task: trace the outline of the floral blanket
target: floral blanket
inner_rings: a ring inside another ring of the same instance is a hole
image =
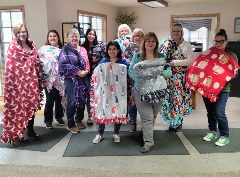
[[[127,116],[127,67],[122,64],[109,62],[98,65],[95,69],[92,76],[90,96],[91,109],[91,113],[93,116],[93,121],[104,124],[113,123],[117,124],[120,123],[126,123],[130,120]]]
[[[209,98],[211,102],[216,102],[218,98],[218,95],[221,91],[227,82],[231,80],[235,75],[236,71],[240,68],[234,58],[229,55],[229,54],[222,50],[217,49],[216,47],[212,47],[201,54],[197,57],[195,61],[189,68],[187,72],[186,83],[187,81],[187,87],[193,90],[196,90],[205,97]]]
[[[53,87],[57,89],[63,99],[62,100],[62,105],[65,106],[65,96],[64,85],[64,81],[63,77],[60,76],[58,70],[58,60],[60,52],[61,49],[57,48],[53,46],[47,45],[43,45],[38,51],[39,57],[40,59],[43,63],[43,68],[46,78],[45,85],[44,85],[47,89],[49,93],[51,89],[52,90]]]
[[[4,87],[4,109],[2,123],[3,121],[3,133],[0,139],[5,143],[13,143],[23,137],[23,133],[25,129],[28,124],[28,120],[30,120],[36,111],[39,110],[42,105],[40,103],[43,99],[43,86],[44,74],[42,68],[42,64],[38,56],[37,50],[35,45],[33,41],[29,40],[33,48],[30,52],[25,51],[21,46],[17,44],[17,40],[15,38],[10,44],[8,48],[5,74]]]

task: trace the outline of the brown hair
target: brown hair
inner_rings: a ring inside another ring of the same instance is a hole
[[[145,43],[148,39],[149,37],[153,37],[156,41],[156,46],[154,50],[154,53],[153,54],[155,58],[157,58],[159,53],[158,49],[159,43],[158,39],[155,33],[154,32],[150,32],[148,33],[144,36],[144,37],[143,41],[141,45],[140,53],[142,60],[145,60],[146,58],[146,54]]]

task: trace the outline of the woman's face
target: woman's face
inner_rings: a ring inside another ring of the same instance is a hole
[[[226,37],[220,36],[216,36],[214,42],[214,46],[219,49],[221,50],[225,50],[226,46],[228,42],[229,41],[224,38]]]
[[[140,32],[136,32],[138,33],[134,34],[133,38],[133,42],[139,45],[140,45],[143,39],[143,34]]]
[[[127,28],[126,27],[122,27],[124,28],[121,28],[120,33],[120,38],[124,37],[125,36],[129,33]]]
[[[119,51],[116,47],[115,45],[110,45],[108,49],[108,54],[110,57],[111,58],[116,58]]]
[[[154,51],[155,47],[156,49],[156,44],[157,42],[154,37],[150,36],[150,38],[149,36],[145,42],[145,47],[146,51]]]
[[[53,46],[57,47],[58,46],[58,42],[59,40],[57,34],[53,32],[50,32],[48,36],[48,40],[51,46]]]
[[[78,46],[79,44],[80,37],[79,34],[75,33],[74,33],[70,35],[69,38],[71,44],[75,46]]]
[[[176,26],[174,27],[173,28],[171,34],[171,36],[172,40],[179,41],[180,41],[182,36],[181,37],[182,33],[181,35],[182,28],[180,26]]]
[[[90,31],[87,36],[88,41],[91,43],[95,40],[95,35],[94,31]]]
[[[17,38],[20,40],[25,42],[27,38],[27,32],[25,28],[26,27],[21,27],[19,32],[17,34]]]

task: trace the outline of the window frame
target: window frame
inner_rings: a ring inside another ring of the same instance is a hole
[[[105,18],[105,20],[103,32],[105,36],[104,37],[102,42],[106,42],[107,40],[107,15],[93,12],[85,11],[81,10],[77,10],[77,18],[79,22],[79,14],[84,14],[90,16],[98,16],[104,18]],[[90,22],[90,26],[92,27],[92,22]]]

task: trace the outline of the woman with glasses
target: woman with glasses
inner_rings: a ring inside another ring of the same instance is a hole
[[[132,40],[126,48],[124,52],[124,56],[128,63],[130,64],[134,54],[140,51],[140,46],[143,40],[144,34],[144,33],[142,29],[137,28],[133,31],[132,36]],[[136,125],[137,119],[137,110],[135,101],[133,95],[134,81],[132,78],[128,77],[128,112],[130,119],[131,126],[130,127],[130,132],[132,133],[136,132],[137,124]]]
[[[85,48],[79,45],[80,35],[78,29],[70,29],[68,36],[70,43],[64,46],[61,50],[59,57],[59,69],[60,75],[64,77],[64,81],[66,97],[66,111],[68,123],[68,130],[72,133],[79,133],[81,128],[82,129],[86,128],[82,121],[84,117],[84,113],[87,96],[89,89],[89,85],[87,77],[86,77],[90,70],[89,62],[87,52]],[[75,111],[77,113],[74,120]]]
[[[227,101],[229,96],[230,88],[230,80],[235,77],[239,68],[238,63],[238,58],[235,54],[228,50],[228,40],[226,32],[224,29],[220,29],[220,31],[216,34],[214,42],[214,46],[200,54],[190,68],[187,74],[187,84],[189,88],[196,90],[203,95],[203,99],[207,112],[208,121],[208,125],[210,132],[205,136],[203,138],[204,141],[209,141],[217,139],[217,124],[220,135],[220,137],[215,144],[217,146],[223,146],[229,143],[229,131],[228,120],[225,113],[225,109]]]
[[[181,24],[174,24],[171,31],[171,37],[164,40],[160,46],[160,52],[164,54],[166,59],[170,64],[172,68],[173,75],[167,79],[168,87],[170,91],[167,98],[163,101],[162,108],[162,118],[168,122],[169,130],[172,131],[181,131],[182,127],[183,118],[188,115],[192,112],[191,101],[191,94],[190,89],[187,88],[185,84],[186,76],[186,72],[189,65],[194,62],[194,57],[192,49],[191,44],[183,39],[183,29]]]

